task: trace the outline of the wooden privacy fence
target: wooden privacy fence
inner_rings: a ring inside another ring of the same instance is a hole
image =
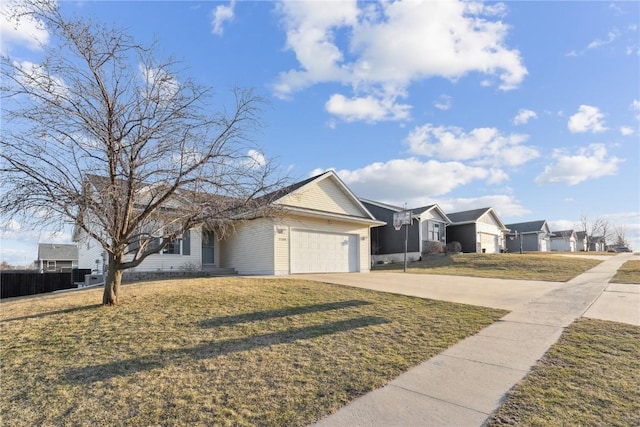
[[[90,274],[90,270],[84,270],[74,269],[73,272],[55,272],[50,273],[28,272],[0,271],[0,298],[7,298],[51,292],[66,289],[76,288],[75,282],[84,281],[84,274]]]

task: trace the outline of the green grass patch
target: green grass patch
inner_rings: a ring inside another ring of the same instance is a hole
[[[299,280],[231,278],[211,278],[152,282],[125,286],[122,305],[115,307],[100,307],[101,289],[3,301],[0,312],[0,424],[16,426],[51,425],[223,425],[301,426],[309,424],[334,411],[355,398],[381,386],[404,371],[482,329],[504,315],[506,311],[395,295]]]
[[[515,425],[540,426],[640,426],[640,331],[640,327],[620,323],[582,318],[571,325],[527,377],[510,392],[505,402],[489,420],[487,426]]]
[[[621,268],[617,271],[616,275],[610,280],[610,283],[640,284],[640,260],[631,260],[624,263]]]
[[[561,256],[556,254],[455,254],[457,255],[427,256],[421,261],[409,263],[406,270],[411,273],[454,275],[477,277],[565,282],[597,265],[603,261],[586,258]],[[375,265],[372,271],[394,271],[403,270],[403,263]]]

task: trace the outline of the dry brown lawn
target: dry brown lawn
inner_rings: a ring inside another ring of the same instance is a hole
[[[423,261],[408,263],[407,272],[414,273],[450,275],[493,278],[563,282],[567,281],[597,265],[603,261],[586,258],[562,256],[558,254],[514,254],[466,254],[427,256]],[[403,263],[377,265],[372,269],[376,271],[403,270]]]
[[[475,333],[504,315],[505,311],[415,298],[298,280],[232,278],[156,281],[124,286],[122,306],[101,307],[101,289],[97,289],[3,301],[0,306],[0,424],[9,426],[62,425],[110,426],[115,425],[221,425],[302,426],[314,422],[361,395],[378,388],[407,369],[435,355],[464,338]]]

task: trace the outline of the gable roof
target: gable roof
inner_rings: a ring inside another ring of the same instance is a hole
[[[365,222],[371,225],[383,225],[387,222],[377,220],[332,169],[321,174],[311,177],[275,191],[263,197],[275,205],[283,206],[286,210],[318,216],[330,216],[336,218],[340,218]],[[326,180],[331,180],[343,192],[350,203],[353,203],[361,213],[361,215],[351,215],[332,212],[300,206],[286,205],[286,199],[302,193],[307,188],[313,185],[317,185]]]
[[[451,221],[447,215],[438,204],[433,204],[411,209],[405,209],[405,208],[380,202],[362,198],[358,199],[363,203],[376,206],[380,208],[385,209],[392,212],[401,212],[407,210],[411,210],[413,219],[419,219],[421,214],[432,210],[436,210],[442,218],[446,220],[449,224]]]
[[[74,244],[54,244],[40,243],[38,246],[38,260],[69,260],[74,261],[78,259],[78,247]]]
[[[512,231],[512,232],[527,233],[542,232],[546,224],[546,220],[537,220],[535,221],[524,222],[518,223],[508,224],[504,225]]]
[[[430,205],[424,206],[421,207],[412,209],[413,215],[417,215],[419,217],[420,215],[433,210],[437,212],[444,220],[450,224],[452,222],[448,215],[442,210],[438,204],[434,204]]]
[[[498,215],[492,207],[486,207],[477,209],[452,213],[447,214],[448,218],[452,221],[452,225],[457,225],[477,222],[481,217],[487,214],[492,215],[498,224],[501,229],[506,231],[508,229],[502,221]]]
[[[571,237],[576,235],[574,234],[576,234],[573,229],[569,229],[571,230],[567,230],[553,231],[552,234],[551,238],[564,238],[567,236]]]
[[[397,212],[403,211],[406,209],[401,207],[372,200],[363,198],[359,198],[360,201],[364,203],[370,204],[390,211]]]

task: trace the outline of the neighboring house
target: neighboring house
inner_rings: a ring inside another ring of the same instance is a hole
[[[576,234],[576,251],[587,251],[588,249],[588,237],[586,232],[584,231],[578,231],[574,234]]]
[[[214,230],[191,229],[181,239],[158,254],[150,255],[134,271],[165,271],[190,269],[234,268],[239,274],[256,275],[276,275],[298,273],[339,272],[368,272],[371,266],[370,249],[370,227],[384,225],[370,213],[333,171],[329,171],[289,186],[267,196],[281,210],[273,218],[265,217],[247,220],[238,217],[232,234],[220,240]],[[102,251],[95,243],[78,233],[81,268],[87,268],[84,263],[95,265],[95,259],[102,257]]]
[[[381,261],[400,261],[404,259],[405,247],[405,234],[407,238],[407,259],[418,260],[430,242],[446,243],[446,227],[451,222],[442,209],[436,204],[410,209],[412,213],[412,223],[408,227],[404,226],[399,230],[395,230],[393,223],[394,213],[405,211],[406,209],[366,199],[359,199],[362,203],[375,218],[387,224],[372,228],[371,233],[371,250],[374,262]]]
[[[74,244],[44,244],[42,243],[38,245],[38,259],[35,261],[36,265],[40,272],[53,272],[70,271],[73,269],[78,267],[78,247]]]
[[[605,251],[606,249],[606,240],[604,236],[591,236],[589,240],[589,251]]]
[[[551,251],[568,251],[572,252],[576,251],[577,243],[577,238],[575,230],[564,230],[560,231],[553,231],[551,238]]]
[[[535,221],[507,224],[505,225],[510,231],[506,233],[505,242],[505,246],[508,252],[512,252],[531,251],[545,252],[550,250],[550,237],[551,233],[548,224],[544,219]]]
[[[459,242],[462,247],[462,251],[468,253],[500,253],[504,248],[504,234],[508,229],[492,207],[471,210],[446,214],[452,223],[447,228],[446,239],[447,243],[455,241]]]

